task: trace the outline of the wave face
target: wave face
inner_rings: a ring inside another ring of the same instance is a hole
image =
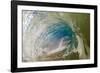
[[[37,57],[44,55],[46,55],[50,53],[53,53],[64,50],[63,54],[68,54],[70,52],[74,49],[76,48],[74,47],[78,45],[75,45],[77,41],[76,39],[76,35],[73,27],[72,27],[73,25],[67,22],[59,17],[60,15],[61,14],[55,15],[58,13],[53,14],[53,12],[47,12],[31,11],[24,11],[23,14],[23,52],[24,50],[23,56],[25,59],[26,60],[37,60]]]

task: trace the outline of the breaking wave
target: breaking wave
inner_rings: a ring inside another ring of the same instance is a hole
[[[33,60],[34,57],[34,60],[39,56],[51,54],[56,52],[64,50],[64,54],[68,54],[75,49],[77,49],[78,43],[77,36],[73,27],[72,27],[73,25],[60,18],[55,16],[56,17],[52,17],[52,11],[51,14],[48,12],[43,12],[31,11],[27,11],[27,13],[24,12],[23,15],[24,16],[23,19],[23,49],[24,53],[23,54],[23,58],[25,58],[25,60]]]

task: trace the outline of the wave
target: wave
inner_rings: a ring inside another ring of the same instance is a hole
[[[62,19],[58,16],[59,17],[54,16],[52,17],[53,12],[43,12],[35,11],[31,11],[27,13],[22,13],[24,14],[23,17],[24,18],[23,23],[24,21],[23,26],[23,52],[24,50],[23,57],[24,59],[30,61],[30,60],[35,61],[33,60],[38,60],[37,57],[44,55],[52,54],[53,53],[64,50],[64,55],[67,54],[68,54],[72,51],[76,49],[77,50],[78,43],[77,36],[76,32],[75,32],[73,27],[70,26],[74,26],[72,24],[68,23],[64,20]]]

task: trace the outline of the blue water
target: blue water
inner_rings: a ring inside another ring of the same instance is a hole
[[[53,24],[49,24],[46,28],[48,29],[44,31],[40,34],[39,39],[38,38],[36,42],[39,44],[42,44],[40,46],[43,48],[48,47],[49,49],[53,49],[52,50],[57,48],[59,44],[59,43],[63,37],[64,39],[64,41],[67,42],[68,42],[68,43],[69,47],[70,48],[65,49],[71,51],[74,47],[76,36],[75,38],[75,33],[72,29],[70,25],[70,24],[67,23],[63,21],[58,20],[60,21],[58,22],[54,22]],[[70,41],[69,43],[68,41]]]

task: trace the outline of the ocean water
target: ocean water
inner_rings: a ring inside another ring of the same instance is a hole
[[[72,60],[89,59],[90,55],[89,52],[90,54],[90,15],[87,13],[76,13],[60,12],[56,12],[38,11],[33,11],[23,10],[22,15],[23,25],[22,23],[23,28],[22,33],[23,31],[23,47],[22,52],[23,50],[23,57],[22,55],[23,61],[24,62],[28,62],[33,61],[31,62],[38,61],[44,61],[61,60]]]

